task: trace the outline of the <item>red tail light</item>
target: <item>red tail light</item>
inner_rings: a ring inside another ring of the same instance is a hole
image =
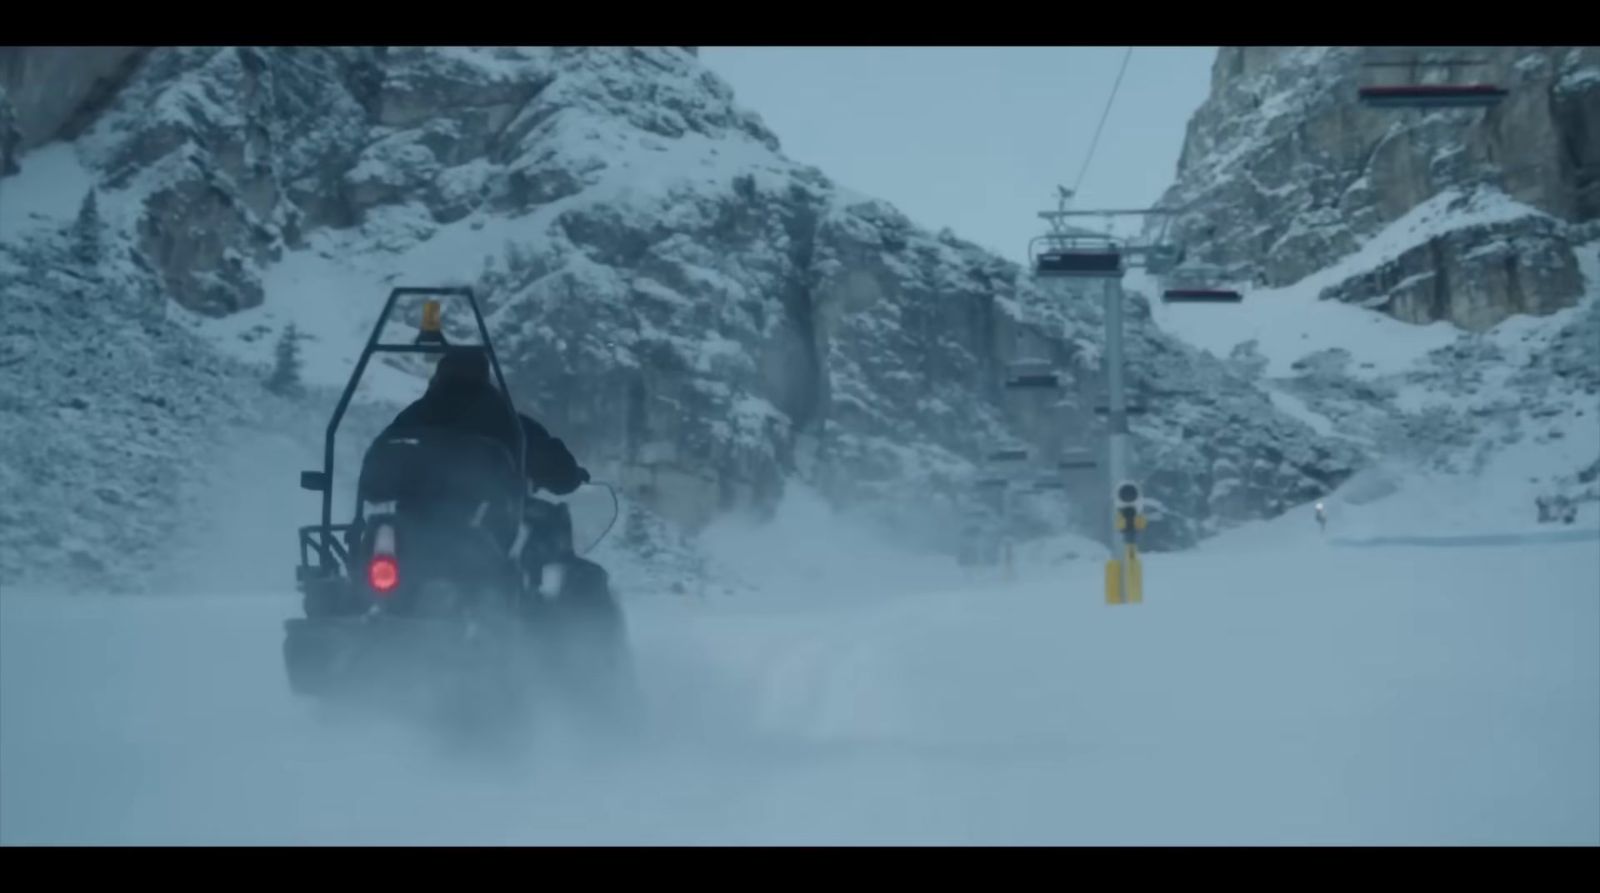
[[[380,595],[386,595],[397,587],[399,579],[397,563],[393,557],[381,555],[373,557],[369,564],[368,571],[368,581],[372,588]]]

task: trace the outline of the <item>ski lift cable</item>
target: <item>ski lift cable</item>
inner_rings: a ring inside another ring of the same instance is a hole
[[[1085,177],[1095,152],[1100,137],[1121,84],[1134,48],[1130,45],[1124,55],[1118,73],[1092,139],[1076,181],[1072,190],[1073,195],[1077,194]]]

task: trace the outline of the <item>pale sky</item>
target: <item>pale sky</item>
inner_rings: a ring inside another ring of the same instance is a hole
[[[1125,53],[1126,47],[701,47],[700,58],[734,87],[740,105],[758,112],[781,139],[786,156],[817,167],[841,185],[891,202],[916,222],[935,230],[947,225],[960,236],[1016,260],[1024,257],[1028,239],[1043,229],[1035,212],[1054,207],[1056,183],[1072,187]],[[1136,47],[1079,194],[1078,207],[1148,207],[1172,181],[1187,121],[1208,91],[1216,47]]]

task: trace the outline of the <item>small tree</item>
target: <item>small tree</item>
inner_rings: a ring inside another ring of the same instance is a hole
[[[298,397],[304,394],[301,372],[303,364],[300,356],[298,343],[301,337],[292,322],[281,334],[275,348],[275,362],[273,370],[266,384],[267,388],[274,393],[288,397]]]
[[[104,224],[98,209],[96,190],[91,186],[81,205],[77,217],[72,226],[73,253],[76,259],[87,265],[99,265],[103,255],[103,234]]]

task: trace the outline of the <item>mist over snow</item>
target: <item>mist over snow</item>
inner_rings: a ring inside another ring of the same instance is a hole
[[[803,498],[770,527],[726,527],[714,552],[765,587],[725,593],[634,594],[627,601],[631,635],[650,708],[644,729],[620,742],[554,726],[511,749],[466,749],[431,730],[394,720],[324,714],[288,694],[276,658],[280,621],[299,609],[283,588],[229,596],[52,598],[9,592],[0,600],[0,830],[6,843],[748,843],[1593,844],[1600,834],[1596,749],[1600,747],[1600,538],[1545,529],[1485,540],[1462,537],[1407,541],[1422,498],[1407,486],[1361,506],[1333,500],[1328,538],[1301,512],[1184,553],[1146,557],[1146,604],[1113,610],[1100,603],[1100,555],[1019,561],[1016,581],[963,578],[954,566],[872,545]]]

